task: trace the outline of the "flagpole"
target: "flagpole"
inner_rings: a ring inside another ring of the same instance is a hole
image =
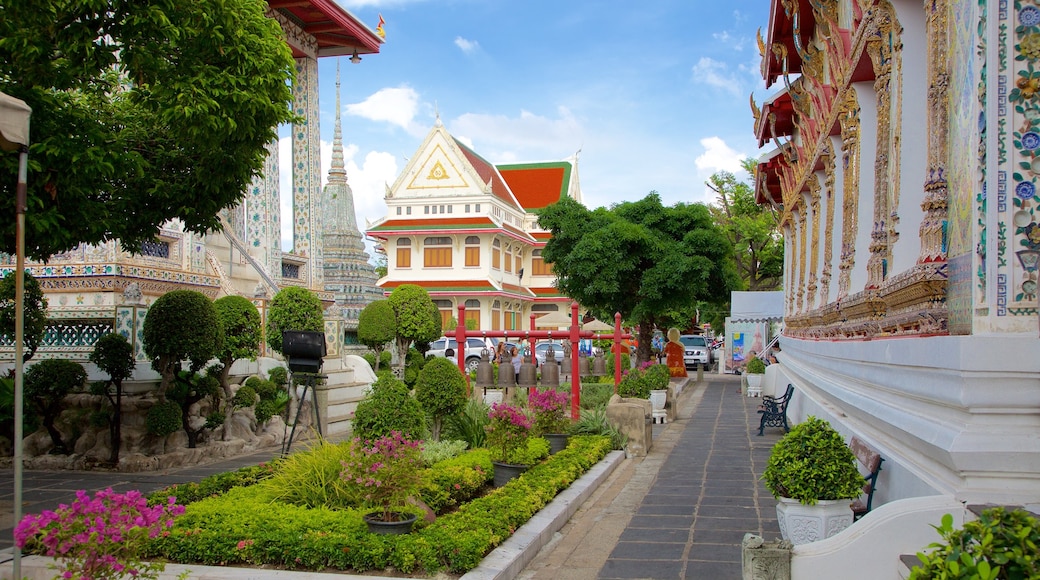
[[[23,416],[24,398],[23,394],[24,374],[23,352],[24,348],[24,278],[25,256],[25,220],[27,188],[27,167],[28,147],[24,145],[20,148],[18,178],[15,203],[16,216],[15,325],[15,377],[14,400],[14,526],[18,525],[22,519],[23,449]],[[12,578],[21,578],[21,549],[14,544]]]

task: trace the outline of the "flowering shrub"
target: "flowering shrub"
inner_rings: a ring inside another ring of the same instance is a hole
[[[533,420],[535,432],[539,434],[548,434],[565,433],[570,426],[570,420],[567,414],[569,403],[569,398],[567,394],[553,389],[547,389],[539,392],[532,391],[529,397],[528,405],[534,416]]]
[[[363,440],[356,438],[351,441],[347,459],[341,462],[343,467],[340,477],[346,482],[355,484],[363,488],[363,498],[367,505],[382,507],[382,521],[397,521],[395,513],[390,508],[404,506],[410,496],[417,495],[422,481],[422,470],[424,466],[420,441],[407,439],[398,431],[393,431],[389,434],[374,440]]]
[[[125,494],[116,493],[110,488],[97,492],[92,499],[85,491],[78,491],[76,500],[70,505],[61,504],[56,511],[45,511],[38,515],[26,515],[15,529],[14,536],[17,547],[56,558],[59,577],[69,579],[112,579],[128,577],[156,579],[166,565],[161,562],[141,562],[141,550],[148,540],[162,534],[173,525],[173,517],[184,513],[184,506],[175,504],[175,498],[170,497],[167,503],[148,507],[146,498],[139,491],[130,491]]]
[[[528,441],[531,435],[532,421],[520,408],[506,404],[496,403],[492,405],[489,415],[489,422],[485,429],[487,434],[486,441],[492,460],[507,463],[522,464],[526,455]]]

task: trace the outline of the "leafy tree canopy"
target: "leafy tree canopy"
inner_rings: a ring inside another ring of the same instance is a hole
[[[754,189],[750,183],[738,181],[733,174],[724,171],[711,175],[707,184],[717,195],[716,203],[709,206],[712,216],[732,245],[735,265],[745,288],[751,291],[765,291],[781,289],[784,256],[782,235],[780,231],[777,211],[770,205],[760,205],[756,203]],[[756,160],[748,159],[743,162],[744,168],[751,176],[755,174]]]
[[[268,146],[277,136],[275,127],[292,119],[289,80],[294,76],[294,62],[277,23],[264,15],[268,3],[261,0],[155,0],[150,2],[71,0],[4,0],[0,15],[0,90],[25,101],[32,109],[26,223],[26,251],[35,260],[72,249],[82,242],[99,243],[118,238],[130,250],[155,237],[160,225],[176,217],[188,231],[200,233],[219,228],[218,211],[240,201],[251,178],[261,173]],[[17,155],[1,155],[0,160],[0,214],[14,215]],[[15,253],[14,219],[0,224],[0,250]]]
[[[730,258],[732,249],[722,232],[715,226],[707,207],[697,204],[680,204],[664,207],[655,191],[642,200],[589,210],[573,199],[565,198],[541,211],[538,223],[553,234],[543,251],[543,258],[552,264],[559,289],[604,319],[609,319],[615,311],[639,327],[640,360],[648,360],[652,331],[663,313],[683,308],[699,300],[724,301],[738,283]]]
[[[224,330],[212,301],[200,292],[189,290],[174,290],[159,297],[149,308],[142,328],[144,352],[152,362],[152,368],[162,375],[161,390],[165,393],[170,387],[180,367],[181,361],[188,360],[193,373],[203,368],[222,346],[224,338]]]
[[[290,286],[280,290],[271,301],[268,312],[267,331],[267,345],[277,352],[282,353],[282,331],[309,331],[324,332],[324,322],[322,305],[320,299],[312,291],[301,287]]]
[[[437,339],[443,331],[439,311],[426,290],[418,285],[410,284],[402,284],[393,290],[388,299],[389,304],[393,310],[397,323],[396,338],[398,353],[403,365],[403,359],[412,341],[427,343]]]
[[[215,300],[214,305],[224,328],[225,336],[223,346],[216,357],[228,366],[238,359],[255,359],[259,353],[262,326],[259,312],[254,304],[247,298],[240,296],[226,296]]]

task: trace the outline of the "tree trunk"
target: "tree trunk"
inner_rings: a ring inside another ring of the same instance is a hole
[[[643,363],[651,360],[653,334],[654,326],[654,322],[649,320],[639,321],[638,328],[638,344],[636,352],[637,366]]]
[[[118,464],[121,445],[121,400],[122,390],[121,381],[114,381],[115,393],[115,400],[111,401],[113,405],[112,419],[110,425],[110,440],[111,452],[109,462],[114,465]]]
[[[62,439],[61,433],[54,427],[55,414],[45,414],[42,418],[43,425],[52,439],[53,447],[53,453],[67,455],[68,451],[67,447]]]

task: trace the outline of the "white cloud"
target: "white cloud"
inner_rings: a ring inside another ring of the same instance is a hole
[[[741,83],[735,74],[731,71],[726,63],[714,60],[708,57],[702,57],[693,68],[694,80],[722,90],[731,93],[739,98],[741,89]]]
[[[718,136],[700,139],[700,145],[704,148],[704,152],[695,158],[695,165],[697,169],[697,178],[700,183],[706,182],[711,175],[720,171],[726,171],[736,175],[738,179],[742,179],[745,174],[741,162],[748,156],[731,148]],[[704,193],[709,199],[713,199],[715,194],[706,187]]]
[[[580,147],[584,130],[580,122],[567,107],[559,106],[556,118],[541,116],[522,109],[518,117],[473,113],[466,113],[451,121],[449,129],[451,133],[485,156],[493,155],[492,161],[501,163],[503,159],[545,160],[570,155]]]
[[[404,86],[400,87],[381,89],[361,102],[346,105],[346,113],[379,122],[387,122],[405,129],[409,133],[415,135],[424,135],[426,130],[416,124],[415,119],[419,111],[420,103],[419,93],[410,87]]]
[[[461,49],[464,54],[469,54],[479,49],[479,43],[476,41],[472,41],[464,38],[460,36],[455,38],[454,43],[457,46]]]

